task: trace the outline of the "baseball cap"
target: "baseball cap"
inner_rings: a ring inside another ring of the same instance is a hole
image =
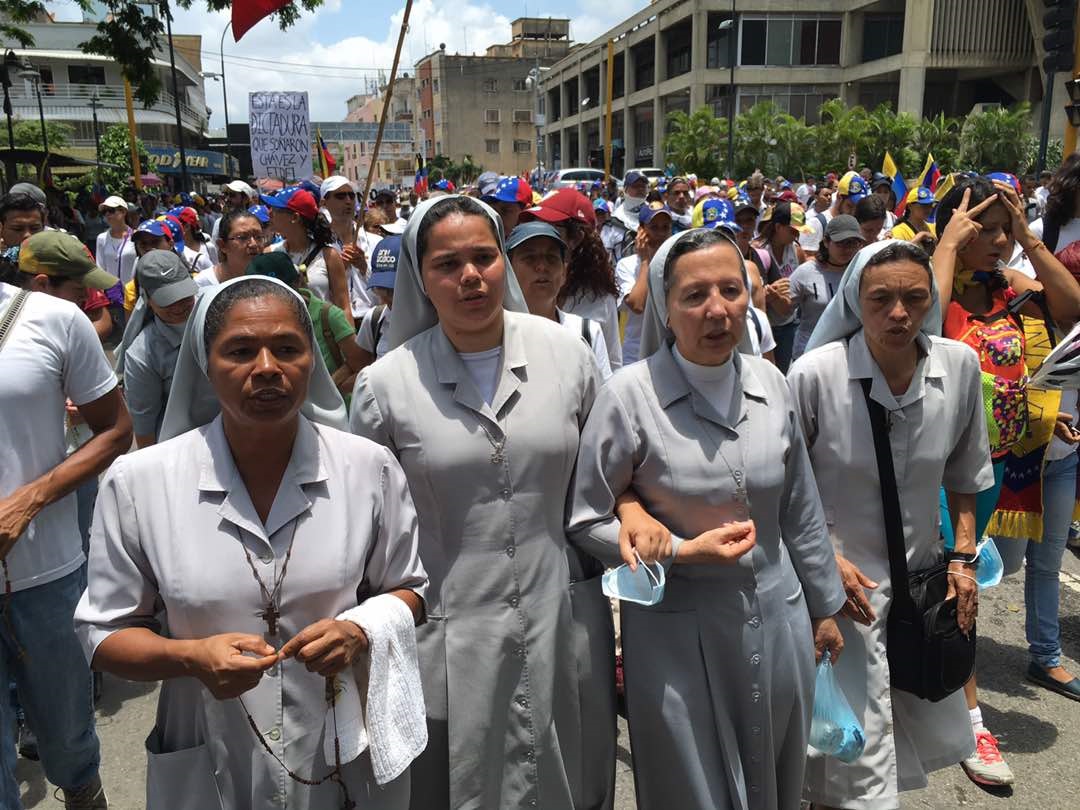
[[[629,170],[625,175],[623,184],[624,188],[642,180],[648,180],[645,174],[639,171],[633,170]]]
[[[75,237],[67,233],[56,231],[42,231],[31,236],[21,244],[18,262],[20,272],[34,275],[42,274],[55,278],[78,279],[87,287],[100,290],[107,290],[119,284],[119,279],[97,266],[87,248]]]
[[[384,232],[391,235],[398,235],[403,234],[407,226],[407,222],[396,221],[394,222],[385,224],[378,226]]]
[[[105,209],[119,209],[128,210],[128,204],[123,198],[116,195],[111,195],[98,205],[99,211],[103,211]]]
[[[152,302],[158,306],[167,307],[185,298],[196,296],[199,287],[191,276],[183,261],[175,252],[164,250],[152,250],[142,256],[136,264],[135,271],[141,291],[146,292]]]
[[[1017,177],[1013,174],[1005,172],[991,172],[985,176],[989,181],[997,181],[1006,183],[1012,187],[1018,194],[1021,194],[1021,184]]]
[[[839,181],[837,194],[848,197],[854,203],[855,203],[867,196],[869,192],[865,181],[860,175],[853,171],[849,171]]]
[[[671,209],[659,202],[654,202],[643,206],[639,210],[638,217],[640,225],[646,225],[658,215],[666,215],[670,219],[672,215]]]
[[[881,172],[877,172],[873,176],[871,183],[871,188],[874,189],[884,186],[892,187],[892,180]]]
[[[167,227],[163,221],[157,220],[145,220],[138,225],[133,234],[133,238],[137,238],[139,235],[146,234],[155,237],[164,237],[172,241],[172,231]]]
[[[199,222],[198,215],[194,208],[187,206],[179,206],[168,211],[168,215],[175,217],[183,224],[193,227],[199,227]]]
[[[169,232],[173,243],[174,250],[179,254],[183,253],[185,246],[183,235],[183,230],[181,221],[175,216],[167,213],[163,216],[158,218]]]
[[[347,186],[353,190],[351,182],[348,178],[340,175],[334,175],[324,179],[319,188],[319,197],[323,198],[339,189]]]
[[[736,191],[733,201],[735,215],[745,210],[751,210],[758,214],[759,209],[753,203],[750,197],[744,192]]]
[[[777,201],[798,202],[798,198],[795,192],[787,188],[777,196]]]
[[[526,181],[516,177],[501,177],[493,192],[483,197],[485,201],[491,200],[510,203],[518,203],[524,206],[531,205],[532,197],[532,189]]]
[[[783,225],[790,225],[803,234],[812,230],[806,225],[805,214],[805,209],[797,203],[783,201],[776,204],[765,211],[761,219],[761,226],[768,222]]]
[[[612,212],[612,205],[605,199],[599,198],[593,201],[593,206],[594,212],[598,212],[603,211],[610,215]]]
[[[269,223],[270,219],[269,209],[265,205],[257,204],[249,207],[248,212],[261,222],[260,223],[264,225]]]
[[[701,223],[694,223],[697,227],[712,228],[722,227],[734,233],[743,230],[735,223],[735,208],[732,202],[726,199],[716,199],[710,198],[702,201],[699,207],[695,209],[695,220],[700,209]]]
[[[919,186],[911,189],[908,193],[906,200],[907,204],[935,205],[936,201],[933,192],[927,187],[923,186]]]
[[[274,278],[289,286],[294,286],[300,276],[299,272],[290,257],[284,251],[274,251],[266,253],[261,253],[251,259],[244,275],[261,275]]]
[[[477,187],[480,193],[481,199],[494,194],[496,188],[499,184],[501,179],[497,172],[491,171],[485,171],[477,178]]]
[[[830,219],[825,228],[824,236],[832,242],[841,242],[850,239],[863,239],[859,224],[855,217],[848,215],[837,215]]]
[[[257,192],[248,184],[241,180],[233,180],[222,187],[230,192],[241,193],[245,194],[249,198],[254,198],[258,196]]]
[[[260,195],[261,200],[267,207],[293,211],[306,219],[313,220],[318,216],[318,205],[313,195],[308,191],[298,186],[294,186],[283,189],[274,195]]]
[[[540,204],[522,211],[519,221],[523,223],[535,220],[539,220],[553,224],[573,220],[581,221],[591,227],[595,227],[595,215],[592,205],[586,197],[573,188],[561,188],[543,199]]]
[[[371,262],[371,274],[367,283],[369,287],[375,287],[393,290],[395,285],[397,267],[401,246],[401,237],[396,235],[383,238],[378,242],[373,252]]]
[[[530,239],[541,237],[549,238],[556,241],[564,258],[567,246],[557,230],[549,223],[541,221],[532,221],[515,226],[507,239],[505,246],[508,253],[512,251]]]
[[[47,201],[45,193],[40,187],[28,182],[20,182],[12,185],[9,190],[9,194],[23,194],[29,196],[40,205],[46,205]]]

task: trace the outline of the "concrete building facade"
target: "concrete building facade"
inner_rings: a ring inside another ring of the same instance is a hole
[[[416,63],[417,137],[418,150],[427,158],[443,155],[460,162],[467,155],[486,170],[512,175],[533,170],[537,167],[538,106],[543,104],[535,84],[529,81],[530,72],[553,64],[570,52],[569,19],[520,18],[512,22],[512,38],[509,43],[492,45],[484,55],[450,54],[441,49],[422,58]]]
[[[545,161],[552,169],[589,165],[604,143],[608,40],[614,40],[612,143],[625,149],[625,167],[664,165],[662,147],[668,117],[676,110],[688,112],[709,104],[718,118],[726,116],[730,102],[742,113],[759,100],[771,99],[781,110],[814,123],[821,102],[834,97],[870,108],[888,100],[895,109],[920,116],[968,114],[981,103],[1012,104],[1026,99],[1037,106],[1043,97],[1041,71],[1042,0],[657,0],[587,45],[577,47],[544,74],[542,83],[547,117],[544,129]],[[1064,128],[1064,113],[1055,109],[1055,132]]]

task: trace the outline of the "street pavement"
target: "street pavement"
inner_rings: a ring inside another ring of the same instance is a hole
[[[966,808],[1004,810],[1080,810],[1080,768],[1072,758],[1080,756],[1080,704],[1028,684],[1024,679],[1027,662],[1024,634],[1023,579],[1022,572],[980,595],[978,663],[982,708],[986,725],[998,738],[1004,755],[1017,776],[1013,790],[990,792],[971,783],[958,765],[933,774],[928,788],[904,795],[903,810]],[[143,742],[154,722],[157,690],[154,684],[134,684],[106,676],[104,694],[98,709],[98,728],[102,742],[103,779],[114,810],[138,810],[144,807],[145,756]],[[1080,560],[1067,551],[1062,574],[1061,626],[1066,665],[1075,673],[1080,673]],[[59,807],[38,763],[20,759],[17,768],[25,808]],[[632,810],[635,806],[626,722],[620,721],[617,772],[616,810]],[[679,810],[678,797],[672,797],[670,810]]]

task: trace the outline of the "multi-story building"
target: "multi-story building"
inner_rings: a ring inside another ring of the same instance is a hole
[[[569,19],[520,18],[512,22],[512,42],[490,46],[484,55],[449,54],[442,48],[422,58],[416,65],[417,139],[420,151],[427,159],[440,154],[460,162],[466,155],[485,169],[511,175],[532,170],[537,166],[536,144],[539,132],[537,85],[529,81],[530,71],[549,66],[570,52]]]
[[[13,51],[17,59],[38,73],[44,119],[69,125],[73,133],[63,152],[78,157],[95,159],[95,136],[93,120],[96,107],[99,134],[115,123],[127,123],[124,82],[119,65],[105,57],[83,53],[78,46],[96,34],[96,23],[91,20],[84,22],[54,22],[45,15],[39,21],[24,26],[34,39],[34,46],[28,49],[7,41],[4,47]],[[199,149],[205,145],[209,116],[201,73],[201,36],[173,35],[180,100],[180,119],[188,160],[189,176],[196,180],[201,176],[217,178],[230,171],[224,155]],[[165,43],[152,63],[163,85],[158,102],[146,109],[136,100],[134,106],[137,135],[159,161],[158,169],[162,175],[179,175],[178,133],[168,49]],[[9,90],[15,118],[37,121],[39,114],[36,83],[19,71],[12,74],[13,85]]]
[[[814,123],[821,103],[832,97],[871,108],[886,100],[896,109],[919,116],[967,114],[980,103],[1041,102],[1042,94],[1036,39],[1042,32],[1042,4],[1025,0],[657,0],[588,44],[574,49],[544,74],[546,162],[553,168],[585,165],[603,143],[608,41],[614,41],[612,144],[624,147],[626,166],[663,165],[662,144],[669,114],[711,105],[717,117],[726,116],[730,102],[741,113],[760,100],[771,99],[780,110]],[[1057,132],[1064,127],[1064,114],[1055,107]]]
[[[414,127],[416,102],[415,81],[407,72],[395,81],[387,116],[387,121],[373,179],[373,187],[411,185],[414,177],[416,148]],[[377,135],[378,123],[382,116],[387,85],[383,83],[376,94],[362,94],[347,99],[348,112],[344,123],[337,125],[319,124],[324,138],[330,144],[332,140],[340,146],[344,161],[339,169],[346,177],[364,183],[371,166]],[[329,132],[340,134],[341,139],[330,137]],[[351,124],[366,124],[366,127],[352,127]]]

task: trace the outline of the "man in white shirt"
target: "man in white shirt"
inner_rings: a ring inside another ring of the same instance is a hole
[[[73,614],[85,585],[85,559],[77,519],[75,488],[100,473],[132,443],[131,422],[94,328],[78,306],[88,287],[106,290],[118,281],[93,264],[86,248],[72,235],[41,231],[22,244],[14,280],[29,293],[0,348],[0,507],[0,557],[3,561],[4,644],[0,644],[0,684],[16,683],[20,703],[38,738],[38,751],[48,780],[60,786],[66,806],[102,810],[108,807],[99,774],[100,748],[95,730],[90,669],[74,633]],[[71,402],[94,435],[77,450],[66,456],[65,403]],[[0,806],[20,808],[19,787],[12,768],[0,768]],[[0,744],[10,746],[3,758],[13,762],[15,721],[9,700],[0,701],[0,726],[8,731]],[[6,313],[20,295],[19,287],[0,282],[0,313]]]
[[[638,360],[643,323],[643,312],[647,303],[649,262],[663,243],[672,233],[673,220],[670,210],[658,201],[641,207],[638,212],[639,227],[635,253],[620,260],[616,266],[616,281],[620,290],[620,312],[626,312],[626,318],[623,339],[623,367]]]
[[[258,202],[258,194],[252,187],[242,180],[234,180],[223,186],[223,214],[233,210],[246,209],[251,205]],[[217,243],[220,218],[214,223],[211,237],[213,242]]]

